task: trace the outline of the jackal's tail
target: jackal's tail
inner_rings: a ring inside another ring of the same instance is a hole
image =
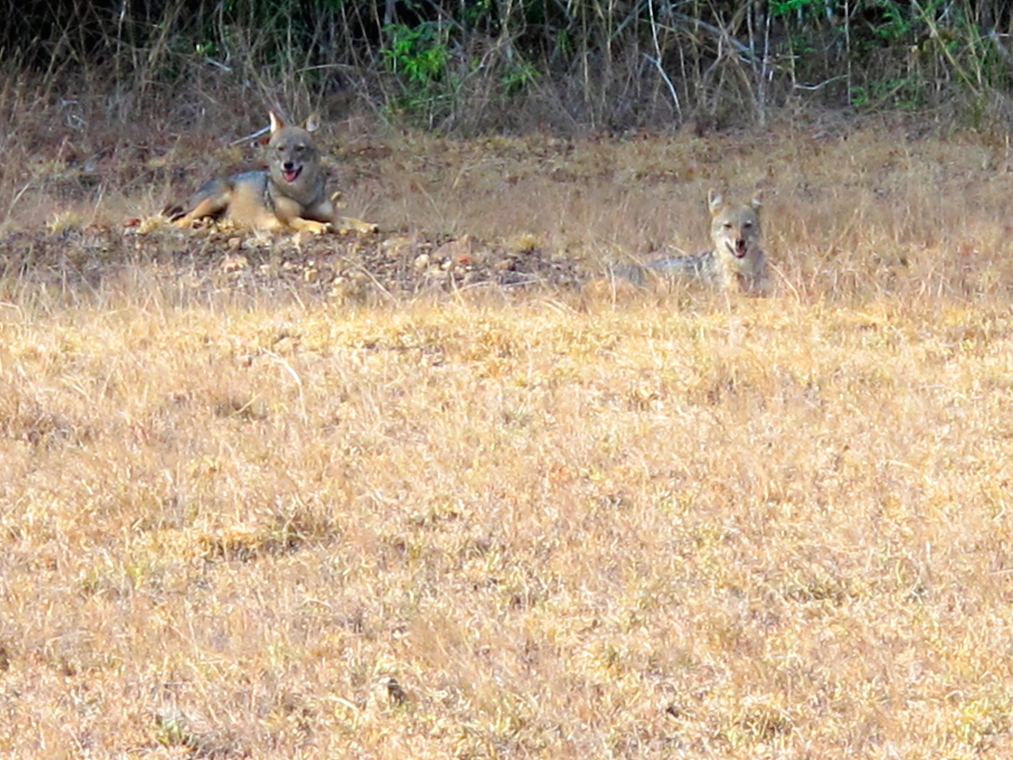
[[[163,208],[161,215],[170,221],[174,222],[180,219],[185,215],[186,211],[183,206],[177,203],[173,203]]]
[[[618,265],[609,267],[609,275],[611,279],[618,280],[625,280],[639,287],[643,286],[647,283],[648,271],[645,265],[634,263]]]

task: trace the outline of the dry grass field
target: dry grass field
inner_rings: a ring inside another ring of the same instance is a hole
[[[632,135],[624,139],[491,138],[466,143],[332,126],[322,141],[335,157],[349,210],[382,224],[382,241],[294,240],[132,225],[237,157],[208,136],[66,147],[8,141],[0,233],[0,754],[12,757],[493,758],[964,759],[1013,755],[1013,338],[1009,151],[1005,141],[967,133],[921,136],[900,125],[784,124],[763,135]],[[766,247],[776,270],[770,299],[585,288],[610,262],[642,257],[662,243],[692,251],[707,241],[706,191],[714,186],[738,195],[764,188]],[[468,279],[468,267],[518,271],[526,255],[546,263],[525,272],[575,271],[565,278]],[[389,280],[352,272],[356,254],[399,259]],[[470,236],[465,255],[442,240]]]

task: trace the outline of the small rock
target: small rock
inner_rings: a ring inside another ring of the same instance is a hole
[[[380,244],[380,248],[392,257],[400,256],[405,250],[410,248],[414,242],[412,237],[405,235],[398,235],[385,239]]]
[[[474,254],[477,246],[477,242],[471,235],[464,235],[463,237],[446,243],[438,247],[433,253],[434,258],[453,260],[461,256],[470,256]]]

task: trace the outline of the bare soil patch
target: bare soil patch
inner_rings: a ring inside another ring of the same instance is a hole
[[[318,236],[260,235],[243,230],[222,230],[215,227],[183,232],[160,225],[148,232],[96,225],[52,234],[44,231],[14,233],[0,238],[0,255],[6,275],[27,282],[73,288],[82,285],[95,287],[129,267],[151,267],[168,279],[185,277],[196,290],[225,288],[247,293],[294,292],[306,296],[329,296],[366,302],[385,297],[401,298],[490,287],[503,292],[577,288],[583,280],[576,263],[535,246],[521,250],[491,245],[471,236],[460,237],[422,232],[366,236],[339,234]]]

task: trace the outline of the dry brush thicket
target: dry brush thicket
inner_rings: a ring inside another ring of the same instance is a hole
[[[453,142],[420,137],[343,135],[341,146],[349,208],[406,237],[433,230],[528,255],[574,260],[587,279],[662,242],[693,250],[706,240],[706,189],[766,190],[766,246],[778,273],[771,299],[675,293],[465,288],[416,296],[345,297],[290,286],[235,293],[226,275],[149,263],[139,242],[204,250],[206,233],[119,231],[123,216],[155,212],[167,187],[117,189],[129,171],[161,171],[157,144],[135,165],[99,158],[94,182],[57,155],[32,160],[7,202],[2,244],[18,254],[0,285],[0,752],[14,757],[917,758],[1003,756],[1013,751],[1013,675],[1010,671],[1010,516],[1013,356],[1006,144],[977,136],[913,137],[899,127],[789,126],[763,136],[635,136],[625,141],[511,139]],[[323,242],[276,242],[260,267],[284,269],[288,252]],[[122,247],[82,246],[91,224]],[[169,160],[202,179],[185,144]],[[238,251],[227,241],[206,256],[218,268]],[[88,256],[110,271],[89,277]]]

